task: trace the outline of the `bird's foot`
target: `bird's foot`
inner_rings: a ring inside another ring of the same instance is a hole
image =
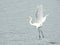
[[[40,38],[41,38],[40,34],[39,37]]]
[[[44,38],[44,36],[41,37]]]
[[[42,39],[40,35],[39,36],[39,40],[41,40]]]
[[[39,40],[41,40],[45,37],[43,35],[42,38],[39,34]]]

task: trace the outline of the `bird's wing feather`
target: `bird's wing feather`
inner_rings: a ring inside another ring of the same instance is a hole
[[[43,17],[42,23],[44,23],[48,15],[47,15]]]
[[[38,23],[42,20],[43,16],[43,6],[41,5],[37,8],[36,15],[36,22]]]

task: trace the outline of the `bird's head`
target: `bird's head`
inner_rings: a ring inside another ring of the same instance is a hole
[[[27,19],[31,19],[33,17],[29,16],[28,15]]]

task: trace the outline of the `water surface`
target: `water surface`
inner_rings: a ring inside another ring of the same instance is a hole
[[[60,20],[59,22],[60,16],[60,0],[0,0],[0,45],[54,45],[52,44],[56,45],[60,45],[59,43],[55,43],[57,42],[60,42]],[[44,10],[45,14],[49,14],[48,18],[47,19],[42,28],[42,30],[44,33],[45,38],[41,40],[38,40],[38,33],[37,29],[29,24],[27,19],[24,17],[31,16],[33,17],[33,22],[35,17],[36,6],[40,4],[43,4],[44,8]]]

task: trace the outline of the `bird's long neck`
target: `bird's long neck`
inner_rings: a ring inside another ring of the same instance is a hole
[[[29,21],[30,24],[33,25],[32,20],[32,16]]]

